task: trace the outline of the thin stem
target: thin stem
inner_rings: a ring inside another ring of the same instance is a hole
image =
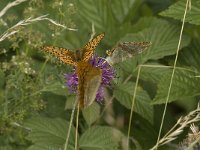
[[[165,104],[164,111],[162,117],[161,123],[158,136],[156,146],[156,150],[157,150],[161,134],[162,129],[164,122],[166,112],[167,108],[167,106],[169,99],[170,94],[172,85],[175,72],[176,66],[177,61],[180,47],[182,36],[183,31],[185,22],[186,15],[187,13],[187,9],[189,4],[189,0],[187,0],[184,14],[183,19],[181,30],[178,44],[176,52],[176,55],[173,69],[170,81],[170,85],[169,86],[167,95]]]
[[[69,139],[72,125],[75,111],[76,106],[77,102],[77,100],[76,100],[73,106],[72,113],[71,114],[69,127],[67,133],[66,141],[64,146],[64,150],[67,150],[68,144]]]
[[[80,104],[79,102],[78,105],[77,110],[76,123],[76,128],[75,141],[75,150],[79,150],[77,149],[78,141],[78,128],[79,118]]]
[[[99,117],[100,119],[103,115],[103,114],[107,108],[112,102],[115,97],[114,98],[114,94],[108,101],[108,102],[102,111]],[[124,81],[122,84],[126,84],[130,79],[132,76],[132,74],[130,74]]]
[[[129,119],[128,134],[127,139],[128,137],[127,141],[127,145],[128,149],[129,150],[129,141],[130,135],[131,125],[133,114],[133,112],[135,101],[137,89],[138,84],[141,70],[141,66],[139,64],[138,72],[135,85],[133,97],[132,102],[131,110]]]

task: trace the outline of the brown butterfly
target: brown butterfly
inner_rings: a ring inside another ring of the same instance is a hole
[[[122,43],[117,44],[113,49],[109,50],[106,52],[109,57],[108,58],[108,62],[112,64],[113,64],[124,61],[125,60],[128,58],[131,58],[136,55],[141,53],[147,48],[151,45],[151,42],[120,42]]]
[[[74,52],[73,52],[68,49],[51,46],[46,46],[41,49],[45,51],[52,54],[58,58],[61,62],[75,66],[76,66],[76,72],[78,76],[78,99],[81,108],[89,106],[95,99],[96,95],[96,93],[101,83],[101,79],[102,75],[101,69],[93,66],[88,62],[94,53],[95,48],[97,47],[99,43],[103,38],[105,34],[103,33],[94,38],[85,45],[84,47],[79,49]]]

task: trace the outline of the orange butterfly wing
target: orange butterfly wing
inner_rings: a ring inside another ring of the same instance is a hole
[[[76,65],[76,63],[74,53],[67,49],[63,48],[56,47],[52,46],[46,46],[42,47],[42,50],[49,53],[54,55],[55,56],[62,62],[66,64],[75,65]]]
[[[103,33],[99,35],[94,38],[84,46],[83,51],[82,60],[86,62],[87,61],[90,59],[93,54],[95,49],[98,45],[105,35],[104,33]]]

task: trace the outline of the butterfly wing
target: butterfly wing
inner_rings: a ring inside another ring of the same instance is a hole
[[[151,44],[151,42],[123,42],[121,43],[120,43],[112,49],[108,51],[107,52],[108,56],[107,61],[111,64],[113,64],[125,61],[126,59],[131,58],[136,55],[141,53],[148,48]]]
[[[118,46],[119,47],[124,51],[127,53],[131,54],[133,56],[141,53],[147,48],[151,45],[151,42],[122,42],[124,43],[119,43]]]
[[[74,53],[67,49],[63,48],[56,47],[52,46],[45,46],[41,48],[43,49],[42,50],[51,54],[55,56],[62,62],[66,64],[75,65],[76,65],[76,63]]]
[[[93,67],[90,71],[89,70],[85,79],[85,81],[86,81],[84,86],[85,90],[84,99],[84,107],[87,107],[91,105],[94,101],[96,97],[97,92],[99,88],[100,87],[102,74],[100,69],[98,68]]]
[[[104,33],[103,33],[99,35],[94,38],[89,42],[85,45],[83,49],[82,60],[86,62],[90,59],[93,54],[95,49],[98,45],[105,35]]]
[[[101,77],[102,73],[100,69],[92,66],[92,65],[87,62],[78,62],[77,64],[76,71],[78,75],[78,99],[81,108],[86,107],[87,107],[92,104],[93,101],[95,100],[97,91],[101,83]]]

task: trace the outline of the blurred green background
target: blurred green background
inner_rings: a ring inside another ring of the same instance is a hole
[[[147,41],[152,42],[151,47],[143,53],[125,61],[114,65],[116,72],[116,77],[111,86],[106,89],[105,103],[100,104],[94,103],[89,109],[83,110],[79,118],[79,149],[84,150],[91,150],[95,149],[104,150],[126,150],[128,123],[132,121],[130,136],[130,149],[150,149],[156,142],[169,85],[180,33],[186,1],[164,0],[53,0],[26,0],[18,4],[8,9],[0,19],[0,40],[7,33],[15,33],[0,41],[0,139],[0,150],[39,150],[62,149],[65,141],[71,114],[71,110],[75,97],[67,91],[64,74],[72,72],[72,67],[61,63],[55,58],[42,52],[40,46],[51,45],[75,50],[85,45],[90,39],[92,34],[97,34],[105,32],[105,37],[96,49],[96,53],[102,57],[107,57],[106,50],[110,49],[121,41],[133,41],[138,42]],[[192,1],[191,6],[188,10],[177,63],[177,68],[175,73],[164,123],[162,134],[166,133],[173,125],[179,117],[185,115],[196,108],[199,99],[200,83],[199,75],[200,65],[200,26],[200,0]],[[133,118],[129,120],[133,94],[139,64],[146,64],[141,69],[139,82],[134,109]],[[170,144],[163,146],[159,149],[176,149],[179,142],[185,138],[188,129]],[[74,141],[74,128],[73,126],[69,144],[69,150],[73,149]],[[0,10],[5,9],[8,3],[13,1],[0,1]],[[66,27],[64,28],[54,24],[52,20]]]

